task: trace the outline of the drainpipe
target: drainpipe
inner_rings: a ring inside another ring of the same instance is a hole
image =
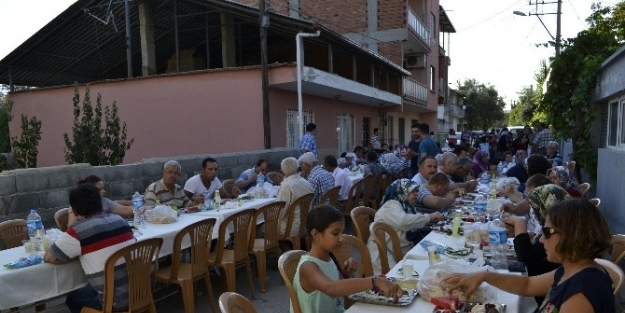
[[[318,29],[315,33],[305,33],[301,32],[296,35],[296,44],[297,82],[298,109],[298,121],[299,129],[297,138],[297,142],[299,142],[303,134],[302,114],[303,109],[302,98],[302,83],[301,85],[303,66],[303,60],[302,37],[316,37],[320,36],[320,32]]]
[[[125,0],[124,3],[125,12],[126,34],[127,56],[127,74],[128,78],[132,78],[133,76],[132,54],[131,39],[131,32],[130,7],[129,0]]]

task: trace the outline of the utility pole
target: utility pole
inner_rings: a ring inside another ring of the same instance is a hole
[[[530,0],[529,5],[535,5],[535,12],[526,14],[520,11],[513,11],[513,15],[526,16],[531,16],[533,15],[537,17],[554,42],[555,42],[555,57],[559,56],[561,47],[561,16],[562,12],[561,8],[562,4],[562,0],[558,0],[555,2],[548,2],[536,0],[533,4],[531,0]],[[554,37],[545,24],[540,16],[546,15],[550,15],[552,14],[556,14],[557,18],[556,36]],[[543,5],[548,4],[557,4],[557,11],[548,13],[543,12],[538,14],[538,6],[539,4]]]
[[[558,57],[560,53],[561,39],[561,14],[562,14],[561,10],[562,0],[558,0],[557,7],[557,26],[556,30],[555,47],[555,56]]]
[[[264,143],[264,149],[271,149],[271,135],[270,116],[269,105],[268,72],[267,38],[269,23],[269,17],[266,15],[265,0],[259,0],[259,14],[260,36],[261,65],[262,87],[263,117]]]

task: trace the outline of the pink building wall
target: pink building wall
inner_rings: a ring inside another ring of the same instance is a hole
[[[201,71],[179,75],[165,75],[90,84],[92,105],[95,105],[97,93],[101,93],[103,106],[117,102],[120,120],[127,123],[128,137],[136,140],[126,155],[124,163],[135,163],[147,157],[164,157],[185,155],[252,151],[264,148],[260,72],[258,68],[239,69],[229,70],[215,70]],[[35,116],[42,121],[42,138],[39,144],[38,167],[44,167],[65,164],[63,133],[71,134],[73,119],[73,86],[67,86],[13,93],[8,96],[14,101],[13,113],[15,117],[10,125],[11,136],[20,136],[20,115]],[[371,117],[370,134],[378,124],[379,110],[367,106],[314,96],[303,95],[304,108],[314,110],[317,133],[317,144],[320,150],[333,151],[337,150],[336,116],[341,113],[354,115],[354,145],[361,145],[362,117]],[[290,107],[297,108],[297,93],[270,88],[270,117],[272,147],[286,147],[286,110]],[[293,67],[270,68],[270,83],[294,80]],[[86,86],[80,86],[81,102]]]

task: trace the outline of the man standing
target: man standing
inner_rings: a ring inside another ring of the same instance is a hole
[[[103,214],[102,201],[99,190],[91,184],[83,184],[69,191],[69,201],[77,221],[68,227],[67,231],[60,236],[44,255],[45,263],[61,264],[70,262],[77,256],[88,279],[88,285],[67,294],[66,304],[72,313],[79,313],[86,306],[101,310],[102,306],[101,300],[104,293],[104,267],[108,257],[117,251],[136,242],[132,230],[124,218],[116,214]],[[118,311],[127,310],[128,304],[127,270],[115,270],[115,285],[113,310]]]
[[[310,152],[307,152],[298,159],[302,172],[302,176],[307,177],[307,179],[314,189],[314,194],[312,202],[313,207],[319,204],[320,197],[324,193],[335,186],[335,181],[332,174],[317,165],[317,160],[314,154]]]
[[[420,159],[427,156],[435,157],[439,152],[439,148],[436,142],[429,136],[424,135],[429,133],[429,125],[424,123],[419,125],[419,129],[422,139],[419,145],[419,157]]]
[[[471,132],[469,129],[468,124],[464,124],[463,126],[463,130],[461,134],[461,144],[465,145],[466,147],[470,147],[471,143]]]
[[[262,159],[257,161],[256,166],[242,172],[240,176],[235,182],[235,186],[240,189],[240,191],[244,193],[252,187],[256,186],[258,175],[265,175],[265,182],[274,183],[267,176],[267,168],[268,166],[266,161]]]
[[[422,141],[422,137],[419,128],[420,123],[413,123],[411,126],[411,130],[412,140],[408,144],[409,151],[406,154],[406,158],[410,160],[410,176],[415,176],[418,172],[418,165],[420,160],[419,155],[419,150],[420,142]]]
[[[157,203],[180,207],[186,207],[193,204],[199,204],[203,202],[204,197],[195,197],[191,194],[194,200],[192,201],[187,196],[181,187],[176,183],[181,175],[181,166],[177,161],[171,160],[164,164],[163,169],[163,175],[162,179],[149,185],[146,189],[144,197],[146,205],[156,205]]]
[[[378,128],[374,128],[373,135],[370,140],[371,143],[371,147],[375,150],[381,150],[382,146],[381,143],[381,139],[378,134]]]
[[[216,190],[219,190],[220,196],[224,198],[228,197],[228,193],[223,187],[221,181],[217,178],[218,164],[216,160],[210,157],[206,157],[202,162],[202,173],[193,176],[186,181],[184,188],[184,194],[188,197],[195,199],[199,203],[203,203],[204,199],[204,193],[206,190],[212,199]],[[235,198],[241,192],[235,184],[230,191]]]
[[[431,177],[437,172],[437,161],[434,157],[426,156],[420,160],[418,167],[418,171],[416,175],[411,180],[421,187],[426,184]]]
[[[543,122],[538,122],[536,126],[537,131],[534,136],[531,142],[532,147],[532,151],[534,151],[538,154],[542,156],[546,155],[546,149],[549,142],[554,140],[552,133],[546,126]]]
[[[349,191],[353,184],[348,175],[346,171],[338,167],[338,164],[335,156],[331,155],[325,156],[324,165],[324,169],[331,173],[335,181],[335,186],[341,186],[338,197],[339,203],[342,206],[348,198],[349,194]]]
[[[306,133],[300,140],[298,148],[300,155],[302,155],[308,152],[312,152],[316,158],[317,152],[316,139],[315,134],[316,130],[316,126],[313,122],[306,125]]]

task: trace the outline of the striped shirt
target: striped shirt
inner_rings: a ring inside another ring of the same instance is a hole
[[[144,198],[147,205],[155,205],[159,199],[160,204],[171,205],[179,207],[184,207],[191,201],[185,194],[183,190],[179,185],[175,184],[175,191],[173,194],[165,185],[162,179],[149,185],[146,190]]]
[[[315,166],[315,168],[313,168],[308,176],[308,180],[314,189],[314,194],[311,207],[318,205],[320,200],[321,195],[327,191],[335,186],[335,182],[334,178],[331,173],[323,169],[319,166]]]
[[[118,250],[136,242],[131,229],[128,224],[121,216],[113,214],[99,214],[76,222],[68,228],[67,232],[62,234],[50,248],[50,252],[62,263],[67,263],[78,256],[89,283],[102,297],[104,292],[104,267],[108,257]],[[118,310],[128,307],[128,282],[125,278],[127,273],[123,260],[119,260],[115,268],[115,277],[114,300],[113,309]]]

